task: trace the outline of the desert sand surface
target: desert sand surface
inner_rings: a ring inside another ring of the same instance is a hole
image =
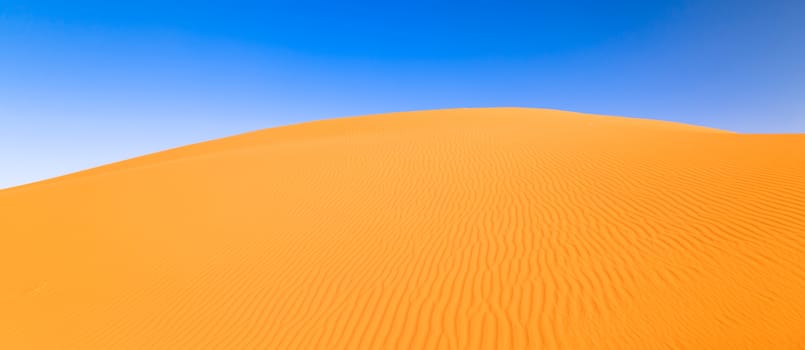
[[[666,122],[535,109],[499,108],[425,111],[325,120],[269,129],[178,148],[0,192],[0,349],[762,349],[805,349],[805,135],[752,135]]]

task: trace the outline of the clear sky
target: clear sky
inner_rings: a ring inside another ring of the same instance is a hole
[[[538,1],[186,1],[29,1],[0,0],[0,188],[26,183],[172,147],[262,128],[329,117],[436,108],[510,106],[539,107],[670,120],[743,132],[805,132],[805,0]]]

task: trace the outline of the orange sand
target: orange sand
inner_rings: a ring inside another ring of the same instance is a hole
[[[269,129],[171,150],[0,192],[0,349],[429,349],[585,348],[642,349],[667,348],[784,349],[805,348],[805,135],[746,135],[672,123],[541,110],[505,108],[444,110],[328,120]]]

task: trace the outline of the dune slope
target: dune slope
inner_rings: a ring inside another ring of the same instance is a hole
[[[505,108],[428,111],[327,120],[264,130],[175,149],[0,192],[0,349],[430,349],[576,349],[723,348],[792,349],[805,347],[805,135],[747,135],[665,122],[541,110]]]

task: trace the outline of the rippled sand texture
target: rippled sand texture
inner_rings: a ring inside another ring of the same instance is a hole
[[[30,185],[0,191],[0,343],[1,349],[528,349],[647,349],[662,348],[789,349],[805,347],[805,135],[748,135],[664,122],[530,109],[456,109],[327,120],[264,130],[171,150]]]

